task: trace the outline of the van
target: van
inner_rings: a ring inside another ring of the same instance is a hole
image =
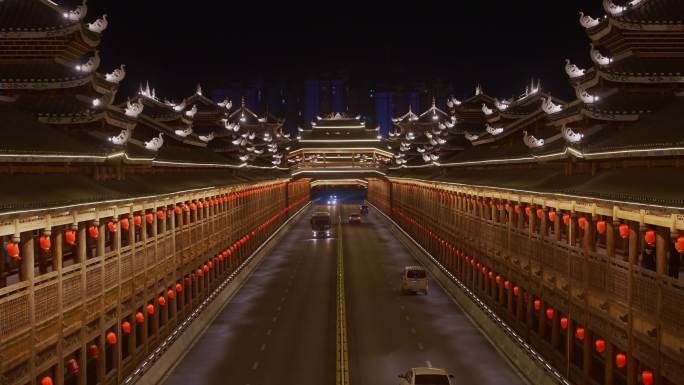
[[[421,292],[427,295],[428,291],[428,283],[427,272],[425,268],[421,266],[406,266],[402,275],[402,293],[406,294],[410,292],[417,293]]]

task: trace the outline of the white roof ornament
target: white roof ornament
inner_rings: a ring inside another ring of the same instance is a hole
[[[565,59],[566,63],[564,68],[567,74],[571,79],[583,76],[585,74],[585,70],[584,69],[580,69],[577,65],[571,63],[569,59]]]
[[[240,155],[239,158],[241,161],[245,162],[249,159],[249,155],[245,154],[246,155]]]
[[[105,79],[107,82],[117,84],[125,78],[126,73],[124,64],[123,64],[118,68],[113,70],[111,73],[105,74]]]
[[[125,109],[125,115],[129,117],[136,118],[138,117],[143,110],[144,106],[141,101],[137,101],[133,103],[132,104],[130,100],[127,101],[127,106]]]
[[[470,134],[471,133],[467,132],[468,131],[464,132],[464,137],[471,142],[476,140],[480,137],[479,136],[474,134]]]
[[[487,105],[483,103],[482,106],[482,110],[485,115],[491,115],[493,112],[493,110],[486,106]]]
[[[190,135],[193,131],[192,127],[187,127],[184,129],[178,129],[174,131],[176,135],[177,135],[184,138]]]
[[[185,115],[190,118],[193,118],[197,112],[197,108],[196,105],[192,105],[194,106],[190,109],[191,110],[185,111]]]
[[[68,20],[73,22],[77,22],[81,20],[86,16],[88,8],[86,4],[87,4],[87,0],[84,0],[81,5],[77,7],[73,10],[68,11],[63,13],[63,17]]]
[[[475,95],[479,95],[483,94],[483,92],[482,88],[480,84],[477,84],[475,92]]]
[[[560,112],[563,108],[563,106],[558,104],[554,104],[551,97],[546,98],[542,97],[542,110],[548,114],[554,114]]]
[[[88,59],[84,64],[76,66],[76,70],[85,73],[90,73],[94,71],[99,67],[100,63],[100,61],[99,50],[96,50],[93,56]]]
[[[123,129],[117,136],[113,136],[108,138],[108,141],[114,144],[115,145],[125,145],[130,137],[130,129]]]
[[[544,145],[544,139],[538,139],[531,135],[528,135],[527,131],[523,131],[524,134],[523,141],[529,148],[536,148],[540,147]]]
[[[596,26],[600,23],[599,19],[592,18],[591,16],[587,15],[586,16],[583,12],[579,12],[580,14],[579,23],[585,28],[591,28]]]
[[[186,107],[186,102],[184,99],[181,103],[174,106],[173,105],[173,110],[177,112],[179,112],[183,111]]]
[[[262,118],[258,118],[257,121],[262,123],[267,121],[267,118],[263,117]]]
[[[603,7],[606,12],[614,16],[621,14],[626,8],[627,7],[615,5],[612,0],[603,0]]]
[[[201,86],[198,82],[196,89],[196,94],[201,96],[203,95]]]
[[[563,136],[566,141],[570,143],[576,143],[582,140],[583,136],[583,134],[574,132],[571,128],[564,125],[562,129]]]
[[[486,131],[493,136],[495,136],[501,134],[504,130],[504,128],[502,127],[493,127],[488,124],[486,126]]]
[[[592,44],[591,45],[590,56],[595,63],[602,66],[606,66],[612,62],[612,59],[608,57],[602,55],[598,49]]]
[[[446,129],[447,127],[444,123],[440,122],[438,124],[439,129],[442,130]]]
[[[214,139],[214,133],[212,132],[208,135],[200,135],[199,138],[202,141],[206,143],[207,143]]]
[[[501,102],[497,99],[495,99],[494,102],[496,108],[501,111],[505,111],[509,106],[509,102],[505,100]]]
[[[342,117],[340,113],[338,112],[334,115],[333,119],[342,119]]]
[[[424,133],[427,138],[430,139],[433,137],[433,134],[427,131]]]
[[[151,139],[150,141],[144,142],[144,145],[147,150],[156,151],[158,151],[162,146],[164,142],[163,137],[163,133],[159,133],[159,136]]]
[[[431,158],[429,157],[431,156],[425,153],[424,154],[423,152],[422,157],[425,162],[430,162]]]
[[[444,123],[447,128],[452,128],[456,125],[455,124],[453,121],[449,120],[446,120],[448,121],[444,121],[446,122]]]
[[[430,159],[433,161],[435,161],[439,159],[439,156],[440,155],[432,153],[434,154],[430,154]]]
[[[231,101],[226,98],[224,101],[217,103],[219,107],[225,108],[228,110],[230,110],[232,107],[232,101]]]
[[[596,102],[599,100],[599,96],[592,95],[588,93],[588,92],[584,87],[578,86],[576,89],[576,93],[577,97],[587,104],[591,104]]]
[[[104,14],[101,18],[96,20],[92,23],[87,23],[87,28],[91,31],[97,33],[101,33],[107,28],[108,24],[107,18],[107,14]]]

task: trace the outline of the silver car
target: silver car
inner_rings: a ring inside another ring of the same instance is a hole
[[[427,295],[428,291],[428,282],[427,273],[424,267],[420,266],[406,266],[402,275],[402,293],[406,294],[410,292],[416,293],[421,292]]]

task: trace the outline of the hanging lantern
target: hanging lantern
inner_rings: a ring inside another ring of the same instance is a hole
[[[555,222],[556,216],[556,211],[549,211],[548,216],[550,222]]]
[[[514,207],[516,213],[520,213],[520,205],[518,204],[517,203]]]
[[[580,229],[583,230],[585,229],[587,221],[585,217],[584,218],[583,216],[578,219],[578,224]]]
[[[118,339],[116,334],[112,332],[108,332],[106,336],[107,343],[112,346],[117,344]]]
[[[160,306],[166,306],[166,298],[165,300],[164,296],[159,296],[158,298],[158,302]]]
[[[652,230],[647,230],[644,236],[644,239],[647,244],[652,246],[655,245],[656,239],[656,235],[654,231]]]
[[[618,368],[622,368],[625,367],[626,363],[626,355],[622,353],[618,353],[615,357],[615,363]]]
[[[46,376],[41,379],[41,385],[53,385],[53,381],[51,377],[50,376]]]
[[[146,307],[147,314],[151,316],[154,315],[155,311],[155,308],[153,304],[148,304]]]
[[[174,209],[175,214],[180,215],[182,211],[181,207],[179,206],[175,206]]]
[[[212,261],[208,261],[207,266],[208,264],[208,269],[212,269],[213,267],[213,263]]]
[[[183,285],[180,283],[176,283],[175,288],[176,292],[180,292],[179,293],[183,291]]]
[[[168,290],[167,293],[167,297],[170,299],[174,299],[175,297],[175,292],[172,290]]]
[[[51,247],[51,240],[50,236],[42,235],[39,239],[39,243],[40,247],[43,251],[47,253],[50,251]]]
[[[539,208],[536,211],[537,216],[540,220],[543,216],[543,209]]]
[[[496,284],[500,284],[501,278],[498,274],[495,278]]]
[[[604,234],[606,231],[606,221],[604,220],[598,220],[596,224],[597,232],[600,234]]]
[[[210,269],[208,265],[206,264],[204,264],[202,268],[205,273],[208,273]]]
[[[127,334],[127,335],[131,333],[132,328],[130,323],[128,321],[124,321],[121,326],[122,332],[122,333]]]
[[[504,287],[507,291],[510,287],[510,281],[506,280],[504,283]]]
[[[124,230],[128,230],[130,226],[129,219],[127,218],[121,218],[119,221],[121,229]]]
[[[516,286],[513,288],[513,292],[514,296],[518,296],[519,294],[519,288],[520,287]]]
[[[146,213],[145,217],[146,221],[148,224],[152,224],[154,220],[154,215],[151,213]]]
[[[192,211],[196,211],[197,209],[197,204],[193,202],[190,204],[190,208]]]
[[[564,225],[568,226],[567,225],[571,222],[570,221],[571,218],[569,214],[564,214],[562,218]]]
[[[578,327],[575,332],[575,335],[577,339],[581,341],[584,340],[585,336],[585,329],[581,327]]]
[[[164,211],[160,209],[158,210],[157,211],[157,216],[158,220],[163,220],[164,218]]]
[[[88,355],[93,359],[98,359],[99,357],[99,347],[95,344],[91,344],[88,348]]]
[[[675,243],[675,247],[678,252],[680,253],[684,253],[684,236],[679,236],[676,241]]]
[[[489,279],[491,280],[493,277],[493,272],[491,271],[489,271],[488,276]]]
[[[74,246],[76,245],[76,232],[72,230],[67,230],[65,233],[65,239],[68,244]]]
[[[142,312],[137,312],[135,315],[135,319],[138,324],[140,324],[144,323],[145,320],[144,315]]]
[[[92,225],[89,226],[88,232],[91,238],[96,239],[99,237],[99,231],[96,226]]]
[[[75,375],[79,373],[79,366],[77,361],[73,358],[72,358],[67,361],[66,366],[67,369],[70,374]]]
[[[116,224],[113,222],[111,221],[107,223],[108,230],[112,233],[115,233],[117,230]]]
[[[202,269],[198,269],[197,271],[197,275],[199,278],[203,277],[204,273]]]
[[[142,223],[142,217],[139,215],[134,215],[133,219],[134,223],[135,226],[140,227]]]
[[[643,372],[642,370],[642,381],[644,385],[652,385],[654,382],[654,375],[652,371],[648,370],[644,370]]]
[[[173,214],[173,211],[169,210],[166,210],[167,216],[167,218],[170,218],[168,219],[172,218]]]
[[[530,216],[531,212],[531,208],[530,206],[526,206],[525,209],[525,214],[528,216]]]
[[[541,309],[541,301],[537,299],[538,300],[534,300],[533,305],[535,310],[538,311]]]
[[[599,353],[603,353],[605,350],[605,340],[601,339],[597,339],[595,342],[595,350]]]
[[[621,224],[619,227],[619,233],[620,237],[624,239],[628,239],[630,231],[629,230],[629,226],[626,224]]]
[[[562,329],[567,329],[569,322],[568,318],[566,317],[561,317],[560,320],[560,325]]]
[[[546,309],[546,317],[550,320],[552,320],[554,317],[554,309],[549,307],[549,308]]]

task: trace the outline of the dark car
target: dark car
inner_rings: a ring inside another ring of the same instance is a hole
[[[361,215],[356,213],[354,214],[349,215],[348,222],[349,223],[361,223]]]

